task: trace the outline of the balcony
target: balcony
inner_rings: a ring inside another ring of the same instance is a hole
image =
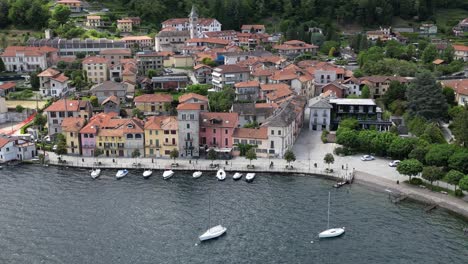
[[[163,143],[164,146],[176,146],[177,144],[170,142],[165,143],[167,142]]]
[[[184,138],[184,141],[192,142],[193,140],[193,138]]]
[[[195,148],[192,146],[184,146],[184,149],[187,150],[192,150]]]

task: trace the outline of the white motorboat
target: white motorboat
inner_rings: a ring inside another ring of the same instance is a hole
[[[199,237],[200,241],[203,241],[211,239],[216,238],[224,234],[227,230],[227,228],[226,228],[221,225],[216,225],[216,226],[209,228],[207,231],[200,236]],[[210,192],[209,199],[209,222],[208,226],[210,227],[211,225],[211,194]]]
[[[247,173],[245,178],[247,182],[253,182],[253,181],[255,177],[255,173]]]
[[[174,172],[171,170],[167,170],[163,172],[163,179],[168,179],[174,175]]]
[[[218,225],[211,228],[210,228],[204,233],[200,236],[199,237],[200,240],[203,241],[211,239],[216,238],[222,235],[226,232],[227,228],[226,228],[221,225]]]
[[[345,232],[345,227],[337,228],[329,228],[330,209],[330,191],[329,194],[328,203],[327,222],[327,230],[323,231],[324,232],[319,233],[319,238],[328,238],[337,237],[341,235]]]
[[[193,173],[193,178],[198,178],[202,176],[202,172],[201,171],[197,171]]]
[[[102,169],[93,169],[91,173],[91,177],[94,179],[98,178],[100,176],[101,170]]]
[[[236,172],[233,176],[233,180],[240,180],[242,178],[242,174],[237,172],[237,174]]]
[[[146,179],[150,177],[152,175],[153,171],[151,170],[145,170],[143,173],[143,177]]]
[[[216,176],[219,181],[221,181],[225,180],[226,176],[226,172],[222,169],[219,169],[217,172]]]
[[[128,170],[126,169],[122,169],[124,170],[119,170],[116,174],[116,178],[119,179],[123,178],[124,177],[128,174]]]

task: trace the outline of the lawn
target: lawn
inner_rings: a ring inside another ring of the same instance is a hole
[[[7,100],[6,103],[7,107],[10,108],[14,108],[18,105],[21,105],[26,108],[32,109],[36,109],[36,101],[18,100]],[[45,106],[46,102],[47,101],[38,101],[37,104],[39,108],[43,108]]]

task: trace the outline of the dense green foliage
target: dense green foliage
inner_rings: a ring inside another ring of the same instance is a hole
[[[444,173],[442,171],[439,167],[431,166],[427,166],[423,168],[422,173],[422,177],[426,180],[430,182],[431,184],[435,181],[442,179],[444,177]]]
[[[213,165],[213,161],[216,160],[217,156],[217,154],[215,150],[213,149],[215,148],[210,148],[207,154],[207,158],[211,160],[212,161],[211,165],[212,163]]]
[[[332,153],[327,153],[324,157],[324,161],[329,167],[331,163],[332,164],[333,164],[335,160],[334,161],[334,157]]]
[[[455,186],[455,190],[460,181],[464,176],[464,174],[459,171],[455,170],[450,170],[445,176],[444,178],[446,182]]]
[[[251,161],[255,159],[257,159],[257,155],[255,149],[256,148],[252,148],[248,150],[245,156],[247,160],[248,159],[250,163],[251,165]]]
[[[411,181],[411,177],[417,175],[423,171],[423,167],[422,163],[417,160],[413,159],[408,159],[400,162],[397,167],[397,171],[401,174],[409,176]]]
[[[463,146],[468,147],[468,106],[463,107],[465,108],[459,108],[457,109],[461,110],[454,114],[453,122],[451,126],[452,126],[452,131],[458,144],[462,145]]]
[[[289,150],[286,151],[284,155],[284,159],[286,160],[288,164],[295,161],[296,159],[296,157],[293,151],[289,149]]]
[[[228,86],[224,87],[221,91],[217,92],[211,92],[208,94],[208,98],[210,103],[210,111],[215,112],[228,112],[231,108],[235,98],[235,93],[234,89]]]

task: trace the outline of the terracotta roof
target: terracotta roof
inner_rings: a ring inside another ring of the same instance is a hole
[[[182,103],[177,106],[177,110],[201,110],[201,107],[205,105],[206,104],[200,103]]]
[[[107,64],[108,62],[108,60],[106,58],[94,56],[93,56],[85,58],[82,62],[82,64]]]
[[[161,103],[167,102],[171,103],[173,99],[172,95],[163,93],[156,93],[154,94],[146,94],[135,97],[134,102],[137,103],[150,103],[163,102]]]
[[[290,89],[290,86],[286,84],[282,83],[277,83],[279,84],[260,84],[260,86],[261,90],[266,91],[273,91],[281,88],[285,88]]]
[[[120,101],[115,95],[111,95],[102,102],[101,105],[105,105],[108,102],[113,102],[117,105],[120,105]]]
[[[79,0],[61,0],[57,1],[58,4],[71,3],[80,3],[81,5],[81,1]]]
[[[101,19],[101,16],[100,16],[91,15],[86,17],[87,19],[88,20],[94,20]]]
[[[453,49],[454,47],[455,51],[459,51],[468,52],[468,46],[462,45],[453,45]]]
[[[254,76],[271,76],[274,72],[274,70],[272,69],[264,69],[260,67],[259,68],[255,68],[252,72],[251,75]]]
[[[438,65],[442,64],[443,62],[444,64],[444,60],[440,59],[437,59],[433,61],[433,64]]]
[[[365,81],[373,83],[379,83],[384,82],[388,80],[393,81],[398,81],[402,83],[406,83],[409,82],[407,78],[396,76],[366,76],[360,78],[360,81],[363,82]]]
[[[234,86],[236,88],[244,88],[253,87],[257,87],[261,84],[259,82],[254,80],[255,81],[248,81],[235,83]]]
[[[151,37],[147,36],[126,36],[128,37],[124,37],[120,40],[125,41],[133,41],[144,40],[148,40],[152,41],[153,39]]]
[[[12,141],[12,139],[7,137],[0,137],[0,148],[4,147],[5,145],[11,141]]]
[[[43,111],[48,112],[54,112],[73,111],[79,111],[80,105],[80,101],[78,100],[68,100],[62,99],[53,103],[47,108]]]
[[[275,101],[284,97],[286,97],[292,95],[293,93],[291,89],[286,87],[280,87],[274,91],[267,94],[266,97],[271,101]]]
[[[79,132],[82,127],[84,126],[85,122],[85,118],[79,117],[67,117],[63,119],[61,126],[62,127],[62,131],[69,132]]]
[[[205,96],[194,93],[189,93],[181,95],[178,99],[180,103],[184,103],[189,100],[193,98],[198,99],[200,101],[208,102],[208,98]]]
[[[280,106],[276,103],[272,102],[273,103],[256,103],[255,106],[256,109],[267,108],[271,108],[275,109],[279,107]]]
[[[52,77],[53,80],[63,83],[69,80],[69,78],[62,73],[62,74],[57,75],[59,76]]]
[[[161,128],[162,120],[167,117],[163,116],[150,116],[152,117],[148,117],[145,123],[144,128],[146,130],[160,130]]]
[[[238,113],[234,113],[214,112],[202,112],[204,113],[200,113],[200,126],[207,127],[224,127],[233,128],[237,127],[238,123],[238,117],[239,117]]]
[[[452,88],[457,94],[464,95],[468,96],[468,79],[461,79],[457,80],[447,80],[441,81],[442,85],[445,86]]]
[[[105,128],[109,123],[111,119],[117,116],[117,113],[113,112],[108,112],[110,113],[101,113],[96,115],[91,118],[87,125],[80,130],[80,134],[81,133],[95,134],[99,128]]]
[[[132,20],[128,19],[120,19],[122,20],[117,20],[117,23],[132,23]]]
[[[233,64],[234,65],[222,65],[218,66],[213,70],[215,71],[219,71],[223,73],[232,73],[245,72],[249,72],[251,71],[247,68],[243,67]]]
[[[129,49],[103,49],[100,51],[100,55],[131,55],[131,50]]]
[[[265,30],[265,26],[263,25],[242,25],[241,30],[249,30],[253,28],[254,29],[261,29]]]
[[[196,70],[203,68],[207,68],[211,69],[211,67],[207,65],[203,64],[198,64],[194,66],[193,69]]]
[[[230,41],[222,39],[216,38],[194,38],[186,41],[186,43],[209,43],[214,44],[227,45],[231,42]]]
[[[46,46],[38,47],[16,46],[8,46],[0,56],[5,57],[13,57],[17,56],[17,53],[23,53],[24,55],[29,57],[42,56],[50,52],[57,52],[57,49],[55,48],[50,47]]]
[[[1,83],[0,81],[0,90],[6,90],[11,89],[15,87],[16,87],[16,83],[14,82],[9,82]]]
[[[153,117],[149,117],[145,123],[144,127],[145,131],[146,129],[157,130],[177,130],[178,128],[178,124],[177,117],[173,116],[151,116]]]
[[[41,77],[52,77],[57,75],[60,74],[60,71],[58,71],[52,68],[49,68],[43,71],[39,74],[36,76]]]
[[[259,128],[235,128],[233,135],[234,138],[241,138],[260,139],[268,139],[268,128],[266,127],[261,127]]]

